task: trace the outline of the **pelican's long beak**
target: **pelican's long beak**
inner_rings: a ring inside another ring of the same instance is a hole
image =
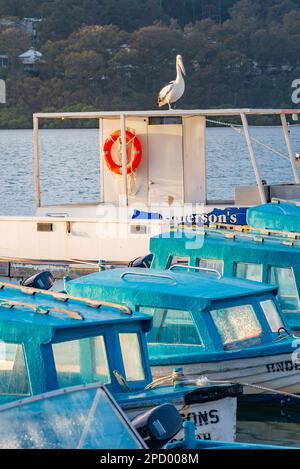
[[[184,76],[186,76],[186,73],[184,65],[181,56],[178,60],[178,63],[181,70]]]

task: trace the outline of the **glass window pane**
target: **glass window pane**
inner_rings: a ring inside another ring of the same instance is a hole
[[[238,306],[220,309],[211,311],[211,314],[222,340],[223,344],[226,345],[236,342],[258,337],[263,333],[262,328],[251,305],[242,305]]]
[[[245,263],[239,262],[237,263],[236,264],[236,277],[241,278],[242,278],[254,281],[262,282],[262,266],[261,264],[249,263]]]
[[[190,263],[190,258],[186,256],[187,257],[179,256],[170,256],[168,264],[168,268],[172,266],[177,264],[182,265],[189,265]],[[184,271],[186,270],[180,267],[178,269],[180,271]],[[171,270],[176,271],[177,269],[176,267],[175,267]]]
[[[144,447],[143,443],[128,424],[114,400],[109,397],[105,389],[101,388],[96,389],[68,390],[61,394],[47,394],[41,399],[31,402],[24,401],[16,407],[10,407],[0,411],[1,424],[0,429],[0,449],[105,449],[135,449]]]
[[[224,267],[224,261],[219,259],[198,259],[197,261],[197,265],[200,267],[217,270],[221,275],[223,275]]]
[[[275,284],[279,287],[278,296],[282,309],[286,311],[288,310],[291,311],[299,310],[299,298],[293,270],[291,267],[280,267],[270,266],[269,273],[269,283]]]
[[[106,348],[104,338],[103,336],[99,336],[88,340],[92,341],[91,342],[92,352],[92,360],[94,364],[93,370],[94,376],[94,381],[98,381],[104,384],[110,383],[110,375],[108,362],[106,352]]]
[[[147,339],[149,343],[158,343],[180,345],[202,345],[202,342],[190,311],[179,310],[144,307],[140,307],[139,310],[152,315],[153,317],[153,328],[148,334]]]
[[[59,387],[64,387],[82,384],[86,384],[98,381],[104,384],[111,383],[110,375],[106,352],[105,342],[102,335],[97,337],[93,337],[53,344],[53,352],[57,375],[58,383]]]
[[[22,344],[14,344],[1,341],[0,344],[0,395],[30,395],[29,379],[25,360],[24,351]]]
[[[121,333],[119,335],[124,365],[126,377],[127,381],[145,380],[144,366],[143,368],[141,349],[138,334],[134,333]]]
[[[282,320],[275,304],[272,300],[268,300],[260,302],[262,308],[264,312],[271,329],[274,332],[278,332],[279,328],[284,327]]]

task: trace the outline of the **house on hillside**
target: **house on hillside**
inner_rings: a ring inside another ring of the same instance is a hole
[[[15,27],[17,26],[18,19],[13,17],[1,17],[0,20],[0,28],[4,28]]]
[[[20,28],[24,31],[31,36],[32,39],[36,39],[37,37],[38,31],[38,27],[39,27],[42,20],[41,18],[23,18],[20,22]]]
[[[0,55],[0,68],[2,68],[7,69],[9,66],[9,56],[7,55]]]
[[[25,70],[32,70],[36,64],[40,63],[44,63],[43,56],[43,54],[32,47],[26,51],[18,56],[18,57],[20,61],[23,65]]]
[[[42,22],[42,18],[27,18],[7,17],[0,17],[0,29],[15,28],[24,32],[30,36],[32,40],[36,40],[38,36],[38,31],[40,26]]]

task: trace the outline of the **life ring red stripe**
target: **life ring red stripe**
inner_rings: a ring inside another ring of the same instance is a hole
[[[108,167],[113,173],[120,175],[122,174],[122,165],[117,164],[112,157],[112,148],[114,144],[121,135],[121,131],[118,130],[110,134],[110,135],[106,140],[103,147],[105,160]],[[131,160],[127,165],[127,174],[131,174],[140,165],[142,158],[142,147],[141,143],[134,133],[126,130],[126,145],[132,142],[133,148],[133,156]]]

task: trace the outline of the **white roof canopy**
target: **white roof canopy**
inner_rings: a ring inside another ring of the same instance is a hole
[[[93,118],[98,119],[102,117],[107,118],[114,118],[118,116],[125,116],[154,117],[164,117],[171,116],[175,117],[192,116],[240,116],[241,114],[252,115],[267,115],[296,114],[300,114],[300,109],[258,109],[242,108],[240,109],[197,109],[185,110],[181,109],[163,110],[157,110],[125,111],[120,111],[74,112],[34,113],[34,117],[39,118],[53,118],[86,119],[91,119]]]

